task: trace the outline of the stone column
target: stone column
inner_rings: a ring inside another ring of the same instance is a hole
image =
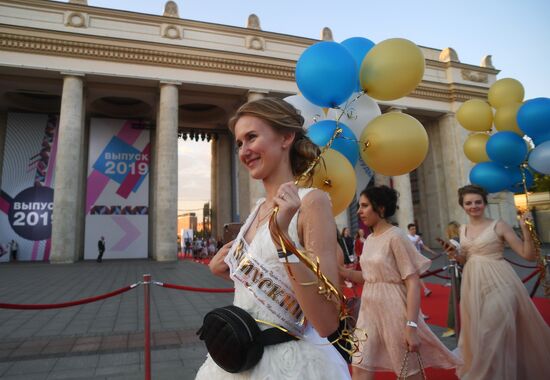
[[[153,192],[153,204],[154,222],[153,257],[158,261],[169,261],[177,259],[177,181],[178,165],[177,161],[178,103],[178,82],[160,82],[160,96],[158,110],[158,121],[155,131],[155,143],[154,147],[155,155],[154,164],[155,176]]]
[[[78,258],[78,232],[82,230],[82,218],[78,218],[79,214],[78,206],[82,206],[80,190],[82,190],[81,181],[83,140],[83,77],[75,74],[69,74],[64,77],[59,124],[58,146],[55,169],[54,202],[50,263],[73,263]]]
[[[228,134],[220,134],[212,145],[212,190],[213,226],[213,236],[217,238],[222,236],[223,232],[223,225],[232,222],[231,169],[231,161],[232,149],[231,136]]]
[[[5,110],[0,110],[0,190],[2,187],[2,175],[3,171],[4,153],[4,149],[7,130],[7,111]]]
[[[409,174],[402,175],[393,177],[394,189],[399,193],[398,204],[399,207],[396,211],[395,216],[400,228],[406,230],[408,224],[414,223],[414,211],[412,197],[410,178]]]
[[[443,148],[443,152],[442,156],[443,160],[442,164],[445,175],[445,182],[446,204],[449,219],[462,223],[466,221],[466,215],[458,204],[457,189],[469,183],[469,173],[470,169],[473,165],[468,161],[463,152],[463,145],[468,132],[460,126],[456,120],[454,113],[448,113],[439,119],[440,143]]]

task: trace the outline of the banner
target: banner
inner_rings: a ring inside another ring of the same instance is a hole
[[[148,226],[149,184],[148,179],[150,156],[150,144],[149,131],[136,128],[137,122],[126,120],[92,118],[90,128],[90,135],[86,203],[85,254],[84,259],[96,259],[98,255],[98,243],[101,237],[105,237],[105,248],[104,259],[148,258]]]
[[[24,261],[48,261],[50,256],[54,185],[55,175],[54,171],[57,147],[58,115],[20,113],[8,113],[2,172],[2,179],[0,193],[0,262],[17,260]],[[11,251],[16,247],[16,253]]]

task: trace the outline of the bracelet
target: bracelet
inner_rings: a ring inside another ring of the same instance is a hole
[[[406,326],[414,328],[418,328],[418,326],[416,322],[412,321],[410,321],[410,320],[406,322]]]

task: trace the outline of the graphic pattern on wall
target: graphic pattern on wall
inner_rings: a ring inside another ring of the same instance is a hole
[[[136,122],[129,120],[92,118],[90,128],[90,136],[86,202],[85,259],[97,259],[99,242],[102,236],[105,240],[105,252],[102,259],[146,258],[148,242],[148,179],[150,155],[149,131],[138,128]]]
[[[17,246],[17,256],[7,254],[0,257],[0,261],[7,261],[16,259],[22,261],[48,261],[50,256],[55,172],[55,164],[57,148],[58,128],[58,115],[20,113],[8,113],[2,172],[2,187],[0,193],[0,243],[3,252],[9,252],[13,246]]]

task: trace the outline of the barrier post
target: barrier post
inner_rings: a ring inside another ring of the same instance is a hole
[[[150,294],[151,274],[143,274],[144,298],[144,348],[145,370],[145,380],[151,380],[151,349],[150,345],[151,341],[150,322]]]
[[[460,276],[457,260],[450,259],[449,271],[451,279],[451,297],[452,297],[455,326],[455,333],[457,338],[459,337],[460,331],[461,326],[459,304],[460,306],[460,290],[458,281]]]

